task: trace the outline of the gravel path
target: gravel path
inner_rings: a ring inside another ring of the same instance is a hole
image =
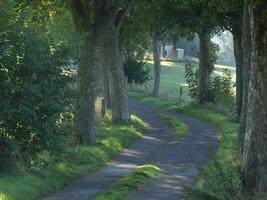
[[[185,188],[191,185],[195,180],[198,174],[199,168],[201,166],[211,158],[212,153],[217,148],[218,142],[214,128],[191,117],[157,108],[149,105],[134,101],[130,102],[131,111],[136,114],[146,122],[150,126],[143,137],[138,140],[132,145],[117,156],[105,167],[98,171],[88,176],[81,178],[70,185],[52,194],[42,200],[87,200],[92,199],[96,194],[105,190],[122,177],[130,173],[132,169],[139,165],[148,164],[154,164],[158,166],[162,169],[161,174],[157,179],[133,192],[130,193],[130,198],[138,200],[182,200],[186,195]],[[189,125],[190,129],[190,134],[186,136],[178,136],[172,133],[170,126],[158,115],[161,113],[169,114],[177,117],[181,120]]]

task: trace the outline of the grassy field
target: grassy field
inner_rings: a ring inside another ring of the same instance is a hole
[[[174,100],[178,100],[179,98],[180,92],[180,88],[182,88],[183,92],[182,99],[185,101],[191,101],[191,99],[188,94],[188,86],[185,80],[185,68],[186,62],[162,61],[161,62],[161,75],[160,92],[160,96],[165,97],[163,98]],[[235,67],[226,66],[222,65],[215,65],[214,75],[222,75],[224,69],[228,69],[232,72],[233,76],[233,82],[235,79]],[[152,80],[148,83],[147,87],[143,86],[134,85],[132,89],[133,90],[143,92],[150,93],[152,89],[153,82]],[[151,73],[151,77],[153,74],[153,61],[148,60],[147,63],[147,67],[150,69]],[[196,62],[194,65],[197,66]]]
[[[51,167],[32,172],[27,172],[14,174],[10,174],[0,177],[0,200],[32,200],[37,199],[46,194],[57,189],[58,189],[79,177],[94,171],[103,166],[110,158],[112,156],[121,151],[123,148],[131,143],[142,135],[140,131],[145,125],[140,119],[133,115],[131,122],[127,124],[111,123],[111,119],[104,122],[98,127],[97,134],[97,142],[95,145],[74,147],[66,149],[55,164]]]

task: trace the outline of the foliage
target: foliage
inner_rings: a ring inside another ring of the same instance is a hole
[[[224,69],[222,77],[218,76],[215,76],[212,81],[211,88],[212,93],[213,91],[214,97],[214,101],[217,109],[222,112],[226,113],[233,112],[235,103],[233,89],[234,86],[231,80],[232,80],[232,75],[230,71],[231,70]]]
[[[220,34],[220,35],[216,37],[218,41],[220,46],[220,50],[218,54],[217,64],[222,64],[226,65],[235,66],[234,50],[233,43],[233,38],[230,32],[226,31]]]
[[[141,85],[146,84],[147,84],[148,81],[151,80],[150,71],[146,66],[144,61],[140,60],[135,59],[137,58],[131,57],[127,57],[123,65],[124,67],[124,71],[125,75],[128,79],[128,83],[133,84],[133,83]]]
[[[150,41],[149,40],[150,38],[145,24],[137,20],[141,17],[140,16],[138,6],[136,5],[130,10],[130,14],[123,25],[120,35],[120,39],[122,43],[123,52],[124,60],[123,67],[124,65],[124,72],[130,84],[135,83],[140,85],[144,85],[151,79],[150,74],[150,70],[146,66],[144,60],[144,56],[147,49],[148,51]]]
[[[169,115],[163,114],[159,115],[167,122],[170,124],[174,132],[174,134],[181,135],[185,135],[189,134],[189,129],[188,125],[180,120],[176,117]]]
[[[229,69],[224,69],[223,74],[222,76],[216,76],[210,80],[210,88],[208,89],[208,93],[206,96],[208,102],[213,103],[217,103],[224,99],[227,100],[232,100],[233,94],[233,92],[232,75]],[[189,94],[193,100],[194,98],[195,102],[197,97],[198,83],[198,70],[194,70],[194,66],[189,63],[188,63],[185,68],[185,75],[186,81],[188,84],[189,90]]]
[[[68,54],[63,45],[50,43],[48,36],[45,32],[40,32],[40,27],[30,23],[24,16],[29,12],[26,8],[25,13],[17,13],[15,8],[8,4],[11,8],[0,15],[5,15],[5,21],[0,21],[0,33],[1,37],[0,46],[0,88],[1,109],[0,118],[0,135],[4,151],[0,153],[5,155],[1,156],[1,169],[11,169],[10,161],[20,161],[20,165],[30,165],[29,161],[42,151],[57,152],[61,149],[67,134],[71,133],[66,126],[72,119],[72,101],[73,93],[70,87],[73,79],[67,65],[67,58]]]
[[[195,34],[192,38],[184,37],[180,37],[176,42],[176,46],[179,48],[184,49],[185,56],[188,57],[196,57],[197,52],[199,52],[199,40],[197,36]]]
[[[194,72],[194,66],[191,64],[189,63],[185,65],[185,78],[188,85],[189,93],[190,97],[196,101],[197,96],[198,84],[198,70],[195,70]]]
[[[159,173],[160,169],[157,167],[153,165],[142,165],[144,166],[138,166],[136,169],[135,168],[131,174],[126,176],[121,179],[116,183],[112,187],[110,190],[99,195],[94,199],[99,200],[124,200],[128,199],[127,196],[127,192],[129,192],[133,190],[135,190],[141,185],[145,183],[153,178]]]
[[[140,129],[144,127],[145,123],[136,116],[132,116],[132,120],[127,124],[115,124],[108,120],[102,123],[97,130],[97,141],[96,145],[72,147],[66,148],[62,154],[56,157],[57,162],[48,168],[39,170],[34,172],[18,173],[14,175],[10,174],[0,177],[0,200],[30,200],[37,199],[44,195],[48,194],[50,192],[60,188],[78,177],[86,175],[104,165],[106,161],[108,161],[110,157],[121,151],[123,148],[131,143],[141,135]],[[46,154],[47,158],[51,159],[48,154]]]
[[[214,66],[218,58],[218,54],[220,49],[219,50],[219,45],[216,44],[210,41],[209,44],[209,51],[210,51],[209,55],[210,55],[209,59],[210,59],[209,63],[213,66]]]

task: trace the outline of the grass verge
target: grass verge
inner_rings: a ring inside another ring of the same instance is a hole
[[[97,200],[127,200],[127,192],[129,192],[135,190],[141,185],[142,185],[150,180],[155,177],[159,173],[160,169],[157,167],[153,165],[145,165],[137,168],[129,175],[126,176],[121,179],[115,184],[113,186],[110,190],[99,195],[94,199]]]
[[[240,165],[238,158],[237,140],[238,132],[238,124],[234,122],[221,113],[219,113],[211,108],[204,107],[200,107],[191,104],[184,106],[176,107],[174,102],[168,101],[167,106],[164,100],[159,98],[151,97],[145,94],[142,94],[135,92],[129,95],[132,98],[158,107],[176,110],[182,113],[198,118],[203,121],[207,122],[214,126],[217,130],[220,142],[219,147],[214,157],[203,169],[188,199],[191,200],[227,200],[231,199],[232,200],[243,199],[240,189],[241,183],[239,171]]]
[[[179,135],[185,135],[189,134],[189,129],[188,125],[184,123],[176,117],[169,115],[164,114],[160,114],[161,117],[168,123],[169,123],[172,128],[174,132],[172,133]]]
[[[121,151],[123,148],[131,143],[141,135],[140,129],[146,125],[138,118],[136,116],[132,116],[131,122],[127,124],[118,123],[114,124],[109,121],[103,123],[98,127],[97,134],[97,141],[96,145],[80,146],[66,149],[60,158],[58,158],[59,162],[52,167],[33,172],[29,172],[14,174],[10,174],[0,177],[0,200],[31,200],[36,199],[62,187],[62,186],[66,185],[75,179],[94,171],[104,165],[112,156]]]
[[[203,169],[194,189],[192,190],[191,195],[188,199],[193,200],[211,199],[228,200],[242,199],[240,192],[241,182],[240,178],[239,169],[240,164],[238,158],[237,140],[238,132],[238,124],[230,120],[225,116],[211,109],[202,107],[202,108],[192,105],[190,105],[180,109],[181,112],[198,118],[213,125],[217,129],[220,141],[219,147],[214,157]]]

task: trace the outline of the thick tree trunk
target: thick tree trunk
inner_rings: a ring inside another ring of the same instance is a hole
[[[154,68],[154,83],[152,93],[153,96],[157,96],[159,95],[160,79],[161,73],[161,69],[160,52],[160,44],[159,40],[155,37],[153,37],[153,52]]]
[[[69,2],[69,7],[76,30],[80,35],[81,42],[80,43],[78,61],[78,92],[77,101],[76,120],[78,131],[79,142],[82,144],[86,144],[91,142],[95,142],[96,138],[95,102],[96,96],[96,83],[97,79],[96,75],[97,71],[97,67],[99,67],[99,40],[98,31],[97,27],[91,24],[83,10],[81,1],[73,0]]]
[[[122,57],[120,51],[119,46],[118,31],[116,27],[111,22],[110,25],[108,29],[107,28],[104,35],[109,56],[110,79],[111,99],[112,115],[112,119],[118,121],[128,121],[130,118],[129,110],[128,105],[128,98],[127,94],[126,81],[123,69]]]
[[[103,39],[102,37],[101,42],[101,75],[102,85],[103,93],[104,97],[105,105],[107,108],[111,108],[111,103],[110,86],[110,76],[109,61],[109,57],[110,55],[107,50],[107,45],[104,37]]]
[[[206,103],[207,97],[209,90],[210,75],[212,71],[212,65],[210,62],[210,52],[209,48],[210,42],[210,35],[208,31],[201,31],[203,32],[199,33],[200,46],[199,59],[199,67],[198,82],[198,86],[197,103],[201,105]]]
[[[77,118],[78,132],[80,143],[83,144],[95,141],[95,109],[96,87],[96,69],[98,65],[99,59],[99,52],[98,39],[96,35],[94,35],[84,37],[80,49],[79,61],[78,74],[79,85],[78,94],[78,101]]]
[[[242,102],[243,80],[243,71],[242,67],[243,63],[242,42],[242,32],[240,28],[239,27],[231,33],[233,33],[234,49],[234,51],[236,67],[236,107],[237,119],[239,122],[241,110],[242,106]]]
[[[251,3],[252,19],[252,52],[251,75],[248,94],[247,115],[245,136],[243,156],[242,162],[244,182],[244,189],[249,192],[254,192],[259,195],[267,193],[267,121],[267,51],[267,19],[265,14],[267,9],[267,1],[263,0]]]
[[[242,102],[242,106],[240,118],[240,122],[239,135],[238,139],[241,155],[243,151],[244,138],[244,135],[246,127],[246,121],[248,94],[248,90],[250,77],[251,59],[251,37],[250,18],[250,14],[248,6],[244,6],[243,23],[243,37],[242,39],[243,57],[242,69],[243,73],[243,83]]]

